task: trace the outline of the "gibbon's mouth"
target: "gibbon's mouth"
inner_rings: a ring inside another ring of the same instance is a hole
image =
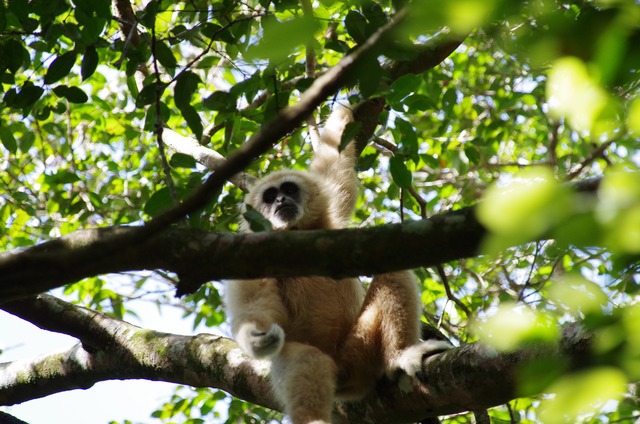
[[[284,204],[276,207],[275,212],[278,217],[286,221],[291,221],[297,217],[298,209],[297,205],[288,204]]]

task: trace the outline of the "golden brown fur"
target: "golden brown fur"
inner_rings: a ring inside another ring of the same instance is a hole
[[[230,281],[227,285],[226,302],[235,339],[246,353],[254,357],[269,357],[272,362],[272,386],[294,424],[329,424],[334,397],[357,400],[367,394],[384,373],[393,378],[400,369],[415,378],[424,356],[447,347],[441,342],[419,342],[420,305],[417,285],[412,272],[402,271],[375,276],[366,295],[358,279],[352,278],[337,280],[325,277],[308,277]],[[314,157],[308,172],[284,171],[273,173],[256,183],[245,201],[270,220],[275,230],[343,228],[347,226],[354,208],[357,194],[357,183],[353,142],[340,154],[338,148],[342,131],[351,118],[350,110],[339,106],[326,123],[319,144],[314,146]],[[297,204],[297,210],[292,206],[285,212],[279,211],[277,205]],[[284,183],[295,183],[300,189],[299,193],[285,187]],[[246,222],[242,229],[248,230]]]

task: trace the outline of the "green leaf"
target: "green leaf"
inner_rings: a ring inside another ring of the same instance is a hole
[[[52,90],[57,96],[66,98],[69,102],[74,103],[85,103],[88,101],[88,97],[84,91],[78,87],[73,86],[59,85]]]
[[[154,81],[143,87],[138,96],[136,100],[136,106],[141,107],[155,102],[157,97],[161,96],[163,91],[166,87],[166,84],[159,84]]]
[[[4,126],[0,126],[0,140],[5,147],[11,154],[15,154],[17,151],[17,143],[15,138],[13,134],[10,129]]]
[[[257,45],[250,46],[247,50],[246,55],[248,59],[267,58],[274,62],[281,62],[287,57],[294,48],[312,41],[314,34],[318,27],[317,21],[306,17],[300,17],[281,22],[274,19],[265,19],[263,24],[264,30],[264,35]]]
[[[202,79],[197,75],[190,71],[186,71],[178,76],[174,89],[174,100],[178,109],[190,105],[192,95],[193,95]]]
[[[358,159],[357,165],[356,167],[359,172],[363,172],[371,169],[374,165],[380,153],[374,150],[373,152],[362,154]]]
[[[244,219],[247,221],[252,232],[272,231],[272,226],[271,222],[264,217],[261,213],[257,211],[249,205],[246,205],[246,210],[243,214]]]
[[[379,93],[380,85],[384,72],[376,57],[365,58],[358,68],[358,77],[360,92],[365,98],[369,98]]]
[[[76,173],[66,170],[61,170],[51,175],[44,175],[44,182],[50,185],[58,185],[71,184],[80,180],[80,179]]]
[[[7,22],[6,17],[6,13],[5,2],[0,2],[0,31],[4,31],[6,27]]]
[[[366,18],[361,14],[354,10],[350,10],[345,19],[345,26],[348,33],[357,43],[362,43],[367,37],[366,27],[367,25]]]
[[[341,153],[347,146],[357,135],[360,132],[362,125],[360,122],[350,122],[346,125],[341,137],[340,144],[338,149]]]
[[[163,187],[151,195],[144,207],[144,213],[150,216],[156,216],[172,207],[174,204],[170,191],[167,187]]]
[[[156,15],[158,11],[159,2],[155,1],[150,1],[147,5],[139,22],[147,28],[152,28],[155,23]]]
[[[145,122],[143,127],[145,131],[155,131],[156,127],[156,121],[158,117],[156,115],[156,104],[154,103],[149,106],[149,107],[145,116]],[[171,116],[171,111],[168,107],[164,102],[160,102],[160,118],[161,122],[168,122]]]
[[[45,90],[41,87],[33,85],[31,82],[27,82],[17,94],[13,100],[13,106],[20,109],[26,108],[32,105],[41,97]]]
[[[17,72],[19,68],[23,65],[25,57],[28,57],[28,53],[21,43],[15,39],[11,38],[6,41],[0,48],[0,54],[2,54],[3,60],[2,59],[3,64],[0,67],[3,66],[11,72],[13,73]]]
[[[392,177],[394,181],[399,187],[404,188],[409,188],[411,184],[412,178],[411,172],[409,171],[401,157],[397,156],[390,157],[389,165],[389,169],[391,173]]]
[[[216,91],[208,97],[203,100],[203,106],[207,108],[212,110],[216,110],[226,112],[232,111],[236,109],[236,97],[229,93],[224,91]]]
[[[45,84],[51,84],[63,78],[68,75],[75,62],[77,54],[75,51],[70,51],[59,56],[52,62],[50,66],[45,75],[44,80]]]
[[[155,48],[155,56],[158,60],[164,67],[169,69],[173,69],[177,67],[177,62],[173,53],[168,45],[160,41],[156,41]]]
[[[478,164],[480,160],[480,154],[478,150],[475,146],[471,145],[466,145],[464,149],[464,152],[467,157],[468,158],[470,163],[474,165]]]
[[[191,156],[185,154],[179,153],[175,153],[170,157],[170,162],[171,167],[176,168],[186,168],[191,169],[196,167],[196,163],[195,159]]]
[[[399,78],[392,83],[390,87],[390,93],[389,100],[393,102],[398,102],[400,101],[410,94],[418,90],[422,82],[423,78],[417,75],[413,74],[408,74]]]
[[[211,39],[215,39],[218,38],[221,32],[223,27],[217,24],[209,22],[208,22],[201,26],[200,32],[206,37]]]
[[[185,120],[197,139],[202,139],[203,127],[201,119],[199,115],[193,106],[188,104],[179,109]]]
[[[379,4],[372,1],[366,1],[362,3],[362,10],[368,22],[369,22],[368,29],[370,33],[375,31],[382,26],[387,23],[387,17],[383,10]]]
[[[98,54],[94,46],[88,46],[82,59],[81,68],[81,76],[83,81],[90,77],[95,71],[97,67],[99,59]]]
[[[394,138],[401,149],[401,153],[408,155],[412,155],[417,154],[419,147],[417,135],[414,128],[410,123],[403,119],[398,117],[394,122],[396,128],[393,132]]]

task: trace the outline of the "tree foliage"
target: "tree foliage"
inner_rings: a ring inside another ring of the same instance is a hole
[[[49,297],[34,300],[24,296],[41,291],[36,275],[47,275],[48,288],[66,285],[57,294],[69,302],[120,320],[135,315],[132,298],[180,307],[194,328],[223,326],[220,281],[204,284],[211,275],[191,271],[209,266],[202,253],[216,252],[211,236],[229,239],[228,246],[251,249],[251,239],[230,236],[238,229],[238,205],[251,178],[284,168],[304,169],[311,155],[311,138],[335,101],[354,106],[356,121],[348,130],[359,149],[358,173],[362,187],[353,226],[371,227],[403,222],[396,230],[425,247],[428,239],[442,240],[442,261],[417,260],[426,322],[441,329],[457,346],[480,341],[504,355],[536,345],[545,349],[564,341],[560,326],[577,322],[592,338],[582,361],[536,356],[507,379],[520,382],[510,395],[552,393],[556,396],[522,397],[489,410],[492,419],[513,422],[633,421],[639,401],[633,383],[640,379],[640,311],[638,307],[640,236],[640,78],[640,8],[635,1],[496,0],[332,1],[236,1],[10,0],[0,3],[0,190],[0,269],[1,309],[80,339],[90,355],[104,347],[111,335],[46,316],[71,305]],[[280,415],[255,404],[278,408],[270,399],[225,387],[244,401],[189,380],[195,388],[181,388],[151,415],[164,421],[203,422],[224,408],[226,422],[264,422],[280,420]],[[360,255],[371,255],[366,274],[404,264],[403,249],[412,244],[365,237],[348,250],[337,247],[314,261],[329,273],[344,274]],[[287,257],[257,272],[305,272],[286,263]],[[275,238],[287,253],[287,236],[261,233],[252,240]],[[7,291],[12,277],[33,291]],[[154,256],[153,245],[185,247]],[[470,414],[444,417],[445,422],[472,422]],[[216,278],[232,277],[222,263],[216,262]],[[256,247],[266,259],[276,258],[275,248]],[[321,235],[301,234],[296,242],[310,244]],[[233,269],[251,266],[249,257]],[[190,295],[175,298],[176,287]]]

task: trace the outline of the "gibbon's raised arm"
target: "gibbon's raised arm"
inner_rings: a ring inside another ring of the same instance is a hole
[[[328,190],[333,211],[338,214],[341,221],[349,222],[355,206],[359,186],[355,170],[356,159],[355,154],[355,144],[352,140],[340,153],[339,149],[341,138],[347,124],[353,121],[352,111],[349,106],[337,104],[322,129],[319,140],[313,144],[314,155],[309,170],[320,177]]]

